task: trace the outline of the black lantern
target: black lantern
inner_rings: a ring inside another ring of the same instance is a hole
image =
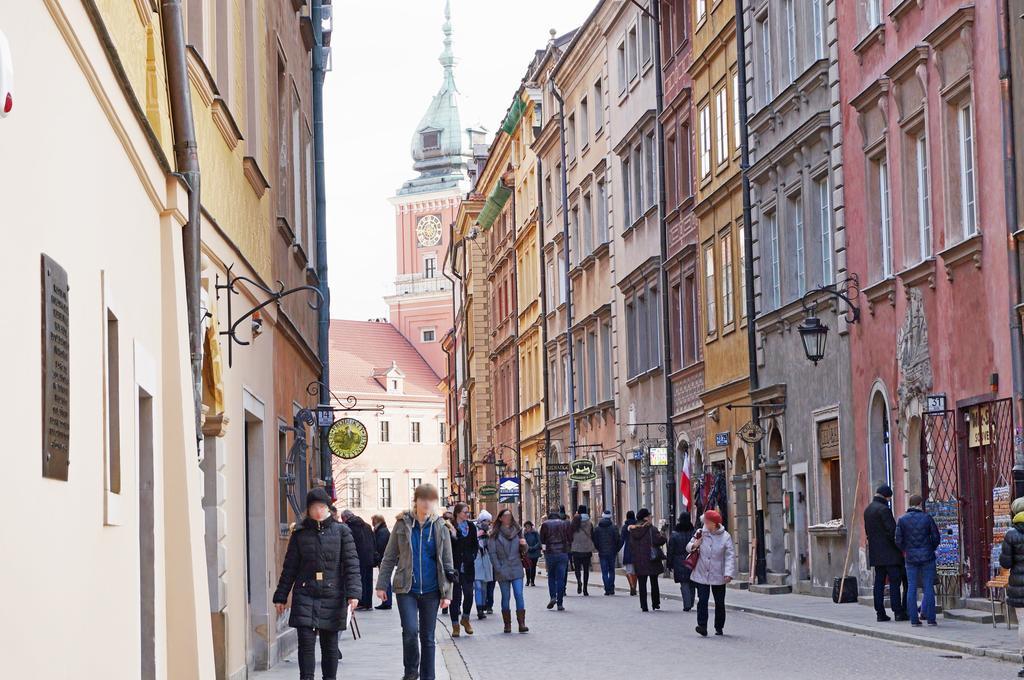
[[[542,474],[542,469],[540,465],[538,464],[533,470],[533,476],[538,479],[541,478]]]
[[[503,460],[499,459],[495,461],[494,465],[496,473],[499,477],[502,476],[507,465]]]
[[[826,341],[829,328],[817,317],[812,315],[805,318],[798,328],[806,356],[815,365],[824,358]]]

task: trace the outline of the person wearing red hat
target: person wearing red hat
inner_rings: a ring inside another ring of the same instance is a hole
[[[696,533],[687,546],[688,552],[699,550],[699,558],[689,580],[696,586],[698,599],[696,632],[702,636],[707,636],[708,609],[709,597],[713,595],[715,603],[715,618],[714,623],[716,635],[723,635],[726,616],[725,605],[726,586],[735,576],[735,549],[732,538],[723,526],[721,514],[715,510],[707,510],[703,516],[703,528]]]

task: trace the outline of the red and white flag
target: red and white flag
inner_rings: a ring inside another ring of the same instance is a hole
[[[680,491],[685,511],[689,512],[692,504],[692,488],[690,475],[691,471],[690,455],[688,452],[684,459],[680,476]]]

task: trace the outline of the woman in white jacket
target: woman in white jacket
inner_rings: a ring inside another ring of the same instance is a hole
[[[726,618],[725,603],[726,586],[735,576],[735,550],[732,538],[722,525],[721,513],[711,509],[703,514],[703,529],[697,532],[687,546],[688,551],[700,550],[698,562],[690,577],[691,582],[695,585],[698,595],[696,632],[702,636],[707,636],[708,608],[709,596],[713,595],[715,603],[715,635],[722,635]]]

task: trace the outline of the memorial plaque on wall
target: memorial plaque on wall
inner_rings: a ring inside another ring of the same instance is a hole
[[[43,476],[63,480],[68,480],[70,429],[70,396],[69,291],[67,271],[44,253],[41,258],[41,274],[42,404],[42,454]]]

